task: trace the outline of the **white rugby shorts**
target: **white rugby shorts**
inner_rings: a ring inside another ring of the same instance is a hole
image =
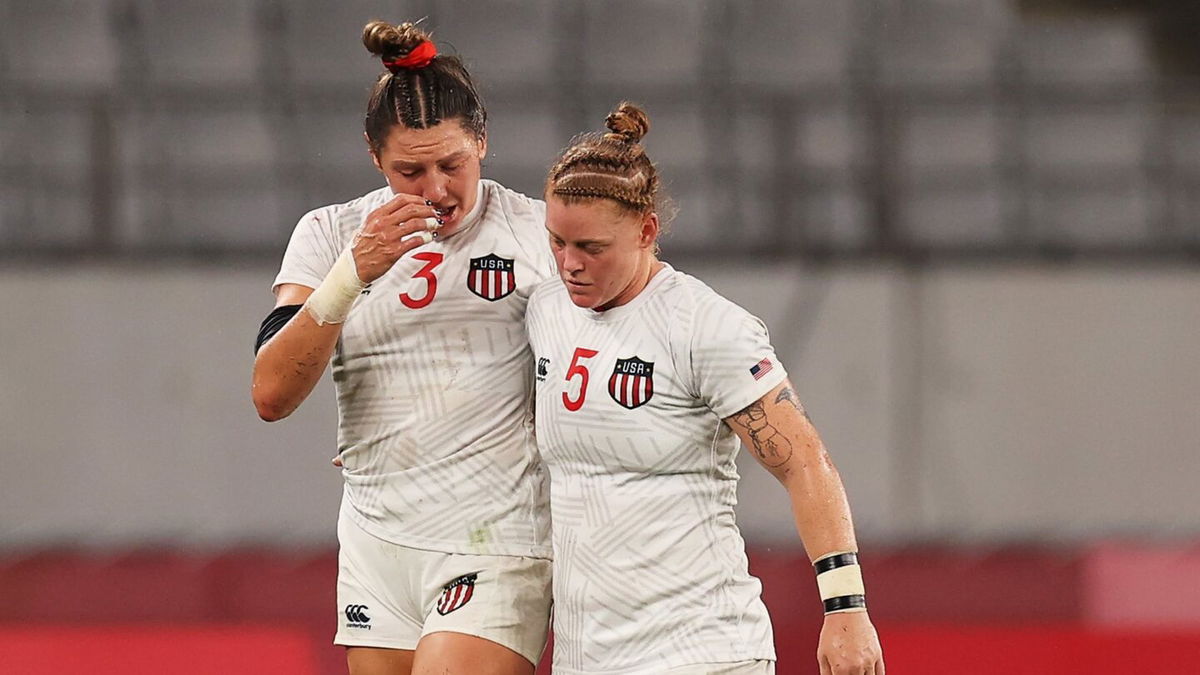
[[[537,664],[546,645],[551,605],[551,561],[528,557],[447,553],[410,548],[380,539],[364,531],[344,511],[339,519],[338,627],[334,644],[414,650],[422,636],[441,631],[463,633],[499,643]]]

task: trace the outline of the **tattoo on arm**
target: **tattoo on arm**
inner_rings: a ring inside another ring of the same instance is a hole
[[[762,463],[769,467],[779,467],[790,459],[793,451],[790,441],[773,426],[767,418],[765,410],[761,402],[756,402],[732,416],[735,422],[747,428],[751,439],[754,451]]]
[[[776,404],[786,401],[790,402],[805,418],[811,425],[812,421],[811,418],[795,393],[790,387],[785,386],[779,393],[775,400]]]

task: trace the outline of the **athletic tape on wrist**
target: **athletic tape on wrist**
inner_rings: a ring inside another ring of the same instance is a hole
[[[819,592],[827,614],[833,613],[865,610],[865,588],[856,552],[839,552],[824,556],[813,563],[816,575]]]
[[[343,323],[348,316],[351,308],[363,289],[366,285],[358,278],[351,245],[344,250],[321,283],[308,298],[303,305],[318,325],[335,324]]]

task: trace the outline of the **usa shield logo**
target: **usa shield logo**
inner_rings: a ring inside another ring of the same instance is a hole
[[[443,591],[437,605],[437,612],[441,615],[446,615],[462,607],[469,602],[473,594],[473,590],[478,574],[472,573],[458,578],[443,587]]]
[[[490,301],[496,301],[512,293],[516,286],[514,267],[514,259],[506,259],[493,254],[471,259],[468,274],[467,285],[470,291],[480,297]]]
[[[612,398],[619,404],[628,409],[634,409],[648,402],[653,394],[653,363],[644,361],[636,357],[625,359],[618,359],[608,383],[608,390]]]

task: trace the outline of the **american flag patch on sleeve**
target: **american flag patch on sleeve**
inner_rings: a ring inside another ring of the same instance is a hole
[[[773,364],[769,358],[765,358],[749,369],[750,373],[756,381],[759,380],[772,370]]]

